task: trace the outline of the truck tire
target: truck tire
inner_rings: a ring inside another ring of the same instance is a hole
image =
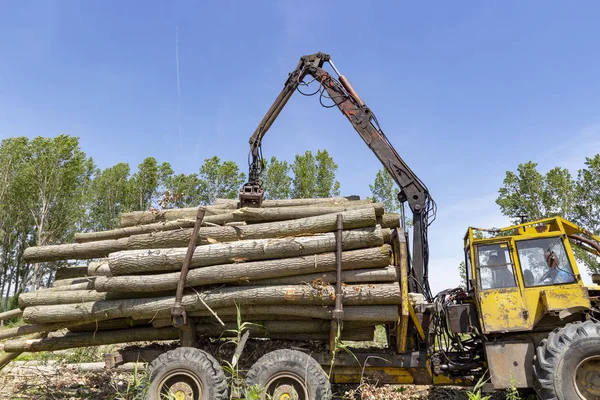
[[[534,356],[533,365],[536,389],[539,397],[543,400],[575,400],[580,399],[591,400],[600,398],[600,324],[589,321],[584,322],[575,322],[554,330],[539,345]]]
[[[180,347],[162,354],[150,363],[148,372],[150,380],[146,400],[162,400],[170,391],[177,399],[194,400],[224,400],[228,398],[228,387],[224,372],[217,360],[205,351],[189,347]]]
[[[284,349],[270,352],[263,356],[251,367],[246,376],[246,384],[248,388],[259,388],[261,399],[271,398],[275,399],[304,400],[328,400],[332,398],[330,381],[317,361],[310,356],[300,351]]]

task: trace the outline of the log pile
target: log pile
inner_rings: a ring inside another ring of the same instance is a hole
[[[334,198],[327,199],[265,200],[260,208],[239,208],[238,201],[217,199],[213,205],[204,207],[205,217],[196,237],[182,302],[188,317],[194,320],[198,336],[219,337],[235,331],[238,308],[243,320],[253,322],[251,336],[278,339],[329,340],[336,294],[336,232],[338,215],[342,216],[342,273],[344,320],[342,340],[372,340],[375,325],[397,322],[400,300],[399,273],[391,262],[390,230],[399,226],[399,215],[386,213],[382,204],[366,201]],[[0,345],[5,352],[43,351],[104,344],[141,341],[179,339],[179,331],[172,326],[171,313],[182,266],[193,231],[197,208],[126,213],[122,215],[120,228],[109,231],[78,233],[73,244],[30,247],[23,253],[26,262],[50,262],[60,260],[90,260],[86,275],[58,279],[51,288],[20,294],[19,307],[26,325],[0,331],[0,339],[12,339]],[[38,338],[24,340],[16,337],[36,333],[47,333]]]

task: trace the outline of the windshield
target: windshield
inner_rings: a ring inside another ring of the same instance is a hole
[[[477,257],[480,289],[495,289],[516,287],[516,282],[514,276],[513,267],[507,243],[496,244],[477,246]]]
[[[530,287],[546,285],[570,283],[575,282],[575,277],[570,263],[561,237],[554,237],[552,238],[547,238],[517,241],[516,245],[521,266],[525,287]]]

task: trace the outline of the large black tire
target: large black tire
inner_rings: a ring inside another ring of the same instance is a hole
[[[287,398],[291,400],[328,400],[332,397],[329,379],[317,361],[305,353],[294,350],[283,349],[270,352],[263,356],[251,367],[246,376],[246,383],[248,387],[258,387],[261,391],[261,399],[270,398]]]
[[[575,400],[579,399],[592,400],[600,399],[600,324],[589,321],[571,323],[561,328],[556,329],[545,339],[539,345],[534,356],[533,365],[537,394],[543,400]]]
[[[163,400],[165,394],[171,390],[173,394],[178,391],[179,395],[184,394],[185,400],[224,400],[228,398],[228,387],[224,372],[217,360],[205,351],[189,347],[180,347],[162,354],[151,363],[148,370],[150,382],[146,396],[147,400]]]

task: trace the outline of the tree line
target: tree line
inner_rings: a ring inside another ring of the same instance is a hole
[[[147,157],[134,169],[125,161],[104,169],[99,169],[80,147],[79,138],[68,135],[60,135],[52,138],[40,137],[32,138],[14,137],[1,140],[0,146],[0,311],[12,308],[18,294],[29,289],[50,286],[56,269],[67,262],[36,264],[25,263],[22,256],[26,247],[72,242],[75,232],[110,230],[118,227],[120,213],[158,208],[191,207],[211,204],[215,198],[237,198],[239,190],[246,180],[246,175],[235,162],[213,157],[205,159],[198,171],[190,174],[176,173],[169,162]],[[338,166],[326,150],[319,150],[315,153],[309,151],[296,155],[292,162],[272,158],[266,161],[262,178],[266,198],[278,199],[340,196],[341,186],[336,177]],[[394,183],[389,175],[380,169],[371,188],[374,201],[383,201],[389,210],[398,210],[398,204],[394,202]]]
[[[600,235],[600,154],[585,158],[584,166],[574,176],[568,169],[556,166],[543,174],[538,169],[538,164],[532,161],[519,164],[515,171],[507,171],[501,187],[499,188],[496,202],[502,213],[510,219],[512,223],[516,224],[520,223],[522,217],[529,221],[550,217],[559,216],[575,223],[596,235]],[[598,258],[578,248],[574,248],[575,255],[579,262],[587,267],[590,273],[600,273],[600,263]],[[465,266],[463,261],[459,267],[462,285],[466,286]]]

